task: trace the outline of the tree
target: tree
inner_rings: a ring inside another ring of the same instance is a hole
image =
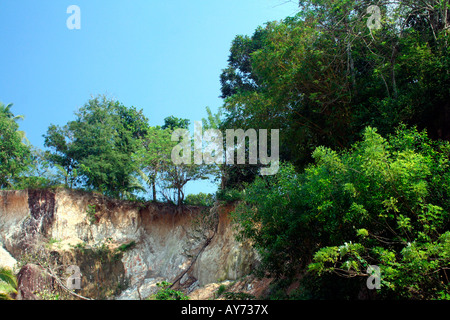
[[[417,124],[420,128],[427,128],[432,137],[450,139],[448,127],[444,124],[450,120],[449,86],[448,23],[448,10],[446,2],[430,1],[386,1],[378,3],[381,10],[381,30],[372,30],[367,27],[369,16],[367,9],[373,2],[357,0],[346,1],[313,0],[300,2],[301,12],[294,17],[289,17],[280,22],[272,22],[257,30],[259,37],[237,37],[233,43],[228,67],[220,79],[237,77],[238,80],[222,81],[225,116],[224,125],[228,128],[280,128],[280,159],[291,161],[297,168],[301,168],[311,161],[312,151],[319,145],[335,148],[348,148],[357,138],[366,125],[376,126],[382,134],[390,134],[399,123]]]
[[[72,137],[68,125],[61,127],[52,124],[50,125],[44,138],[45,138],[44,145],[45,147],[50,148],[51,151],[46,151],[45,158],[64,176],[64,183],[66,187],[71,188],[74,186],[77,176],[76,164],[72,148]]]
[[[362,140],[354,144],[350,150],[338,152],[324,147],[317,147],[313,154],[314,163],[299,174],[291,164],[285,163],[276,176],[259,177],[245,189],[244,200],[236,210],[235,217],[240,223],[241,237],[252,241],[262,257],[262,273],[282,277],[294,276],[300,272],[306,272],[306,276],[321,277],[331,275],[314,294],[318,297],[343,276],[347,281],[337,294],[345,293],[348,298],[356,298],[370,274],[367,270],[370,265],[377,265],[382,273],[380,298],[437,299],[448,297],[450,290],[448,282],[450,209],[450,143],[432,140],[423,132],[402,125],[395,133],[384,139],[374,128],[366,127]]]
[[[183,204],[185,195],[184,192],[184,188],[189,181],[202,180],[208,179],[209,172],[207,168],[202,165],[190,164],[174,164],[172,163],[165,167],[165,169],[162,173],[161,178],[161,184],[163,197],[167,200],[172,202],[176,204],[180,207]],[[170,191],[174,191],[172,195]]]
[[[263,40],[266,33],[265,29],[259,26],[251,37],[240,35],[236,36],[231,45],[227,68],[223,70],[220,76],[221,90],[221,98],[225,99],[243,91],[255,91],[258,87],[258,79],[252,69],[251,54],[263,47]]]
[[[8,118],[13,120],[16,122],[19,120],[24,120],[25,116],[23,115],[14,115],[11,111],[13,104],[11,103],[5,106],[1,101],[0,103],[0,113],[4,113]],[[24,131],[17,131],[20,135],[22,139],[25,144],[29,144],[29,140],[27,139],[26,134]]]
[[[14,115],[11,110],[11,109],[13,105],[12,103],[5,105],[3,104],[5,103],[0,102],[0,113],[1,113],[8,118],[14,120],[12,121],[23,120],[25,116],[21,115]]]
[[[170,129],[169,130],[171,136],[170,147],[170,161],[166,161],[160,176],[161,193],[166,200],[175,203],[179,207],[184,203],[184,188],[188,182],[201,179],[207,179],[210,174],[210,167],[202,164],[196,164],[190,159],[189,163],[176,163],[172,158],[173,151],[179,141],[172,141],[173,132],[178,129],[186,130],[186,136],[190,136],[188,131],[189,121],[188,119],[180,119],[173,116],[165,118],[165,123],[162,128]],[[193,144],[191,137],[188,143],[191,152]],[[184,135],[181,139],[185,139]]]
[[[267,29],[262,27],[258,27],[251,37],[242,35],[236,36],[231,45],[230,52],[228,59],[228,66],[222,72],[220,76],[221,90],[221,98],[224,99],[224,106],[219,112],[219,116],[225,115],[225,118],[221,119],[220,123],[210,124],[212,129],[220,129],[223,133],[227,129],[239,128],[246,129],[255,127],[245,121],[242,110],[227,107],[227,101],[242,94],[247,94],[258,91],[261,84],[261,80],[254,71],[252,64],[252,54],[261,49],[264,45],[264,40],[267,33]],[[252,182],[258,172],[258,167],[253,165],[245,164],[234,164],[232,165],[224,164],[219,167],[221,174],[221,192],[226,192],[226,189],[241,188],[242,184],[248,182]],[[212,121],[211,112],[207,110],[208,114],[208,118],[203,121],[205,126],[205,120]]]
[[[191,194],[187,195],[185,199],[185,203],[189,205],[204,206],[212,207],[214,204],[215,200],[215,196],[212,194],[206,194],[201,192],[197,194]]]
[[[62,128],[51,125],[46,136],[46,145],[53,149],[48,158],[55,164],[63,168],[67,174],[67,181],[71,186],[76,176],[78,181],[88,188],[100,191],[108,196],[123,198],[131,195],[132,191],[144,189],[138,182],[136,175],[138,164],[132,157],[139,149],[142,144],[142,140],[148,132],[148,121],[144,115],[134,107],[128,108],[119,102],[103,96],[99,96],[89,100],[85,105],[76,112],[76,120],[68,122],[66,126]]]
[[[65,172],[62,170],[57,170],[55,173],[51,168],[51,163],[46,157],[45,152],[35,147],[31,146],[28,164],[25,170],[18,175],[14,180],[14,189],[29,189],[46,188],[54,186],[61,185],[66,178]]]
[[[140,169],[137,171],[140,173],[141,177],[151,188],[153,201],[157,201],[157,192],[156,187],[158,178],[163,171],[167,167],[170,160],[170,156],[173,145],[171,141],[171,129],[163,129],[160,127],[150,127],[146,135],[143,139],[142,147],[137,151],[136,156],[137,161],[140,163]]]
[[[206,106],[207,117],[202,119],[202,130],[208,130],[210,129],[219,130],[222,132],[222,136],[225,136],[224,131],[222,127],[222,121],[221,117],[223,112],[220,110],[215,114],[213,114],[210,108]],[[215,163],[210,166],[210,173],[215,176],[215,180],[220,179],[220,188],[225,190],[227,178],[227,166],[224,160],[224,162],[220,164]]]
[[[187,119],[178,118],[174,116],[169,116],[164,119],[164,123],[162,127],[163,130],[168,129],[172,130],[172,131],[178,128],[188,129],[188,127],[190,123],[191,122]]]
[[[10,110],[12,103],[5,107],[3,104],[0,104],[0,188],[11,187],[15,178],[27,168],[30,152],[30,146],[24,143],[23,139],[24,135],[23,132],[18,131],[19,126],[16,122],[16,120],[21,118],[21,116],[15,116]]]

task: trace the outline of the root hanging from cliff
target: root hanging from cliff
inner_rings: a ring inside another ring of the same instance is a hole
[[[53,270],[45,267],[41,264],[38,265],[43,268],[55,281],[61,289],[67,293],[83,300],[95,300],[78,294],[71,290],[65,285],[64,284],[59,277],[54,274]]]
[[[174,280],[172,284],[169,288],[173,288],[191,269],[195,264],[197,260],[211,242],[217,233],[219,224],[218,202],[217,201],[211,209],[210,209],[208,213],[200,216],[192,222],[194,226],[194,230],[191,235],[194,239],[196,238],[203,237],[205,242],[198,251],[193,257],[190,263],[188,268],[184,271]]]

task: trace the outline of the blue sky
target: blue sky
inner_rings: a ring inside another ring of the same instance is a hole
[[[206,116],[205,107],[209,106],[214,112],[221,106],[219,74],[226,66],[232,40],[237,34],[251,35],[257,27],[268,21],[279,20],[296,13],[298,1],[272,0],[112,0],[108,1],[100,0],[0,0],[0,102],[14,104],[12,112],[26,116],[20,125],[33,145],[43,149],[43,136],[50,124],[63,125],[74,118],[74,111],[86,103],[92,95],[105,94],[120,101],[125,105],[142,109],[152,125],[162,125],[165,117],[172,115],[190,119],[192,123]],[[69,5],[78,5],[81,11],[81,30],[69,30],[65,24],[70,15],[66,12]],[[188,185],[187,193],[205,191],[212,186],[204,182]]]

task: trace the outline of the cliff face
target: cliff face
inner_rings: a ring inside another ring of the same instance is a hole
[[[81,273],[81,289],[75,291],[80,295],[92,298],[135,299],[144,298],[156,291],[156,283],[164,280],[174,283],[175,287],[188,293],[209,283],[227,280],[235,280],[247,274],[256,261],[254,253],[249,246],[236,242],[232,224],[229,217],[230,207],[206,208],[187,206],[180,210],[171,205],[151,203],[145,205],[131,202],[114,200],[95,194],[72,191],[29,190],[25,191],[0,191],[0,243],[0,263],[12,265],[13,260],[51,265],[50,271],[62,284],[70,276],[65,270],[71,265],[78,267]]]

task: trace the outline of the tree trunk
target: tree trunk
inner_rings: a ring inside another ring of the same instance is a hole
[[[154,178],[152,181],[152,198],[155,203],[157,201],[156,196],[156,182]]]

